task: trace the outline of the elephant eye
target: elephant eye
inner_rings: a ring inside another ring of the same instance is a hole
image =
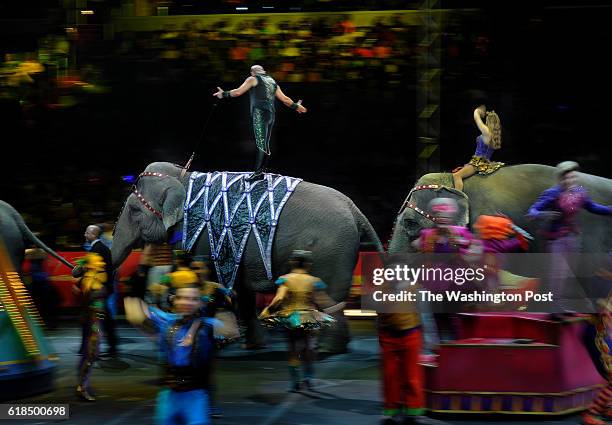
[[[412,219],[405,219],[404,222],[404,227],[408,230],[415,230],[419,228],[419,223]]]
[[[136,218],[140,216],[142,213],[141,209],[136,205],[130,205],[129,207],[129,211],[131,216]]]

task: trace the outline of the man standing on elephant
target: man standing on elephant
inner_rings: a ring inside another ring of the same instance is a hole
[[[548,220],[544,235],[548,240],[548,251],[553,254],[555,263],[550,267],[549,282],[550,288],[556,299],[556,306],[562,313],[574,310],[563,298],[565,294],[565,281],[572,274],[567,262],[566,255],[580,252],[580,243],[578,223],[578,214],[583,208],[592,213],[600,215],[612,215],[612,206],[604,206],[592,201],[584,187],[578,185],[578,176],[579,164],[573,161],[564,161],[557,165],[557,175],[559,184],[543,192],[529,210],[528,217],[533,219]]]
[[[254,134],[257,151],[255,170],[246,180],[255,181],[263,179],[265,171],[270,155],[270,139],[275,117],[275,98],[279,99],[284,104],[299,113],[306,113],[307,109],[301,105],[301,100],[295,102],[283,93],[280,87],[274,79],[268,75],[261,65],[253,65],[250,70],[250,75],[239,88],[227,91],[219,87],[213,95],[219,99],[237,97],[249,92],[250,96],[250,107]]]
[[[90,252],[95,253],[101,256],[105,264],[105,271],[108,277],[105,286],[106,295],[105,306],[105,316],[103,324],[109,348],[108,354],[114,357],[117,353],[117,339],[114,322],[109,306],[109,299],[114,290],[114,276],[112,266],[111,250],[101,241],[100,237],[102,230],[101,226],[93,225],[89,225],[84,234],[86,240],[90,245]],[[84,327],[83,332],[83,341],[87,340],[87,334],[88,330]],[[84,341],[81,349],[84,350]]]

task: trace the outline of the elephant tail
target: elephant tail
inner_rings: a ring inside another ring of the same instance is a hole
[[[63,264],[72,269],[74,265],[50,248],[35,235],[33,233],[28,227],[19,213],[19,212],[12,207],[10,207],[11,213],[13,216],[16,223],[19,228],[24,239],[28,240],[55,258]]]
[[[360,240],[365,237],[365,239],[370,241],[374,246],[377,252],[384,253],[384,248],[376,232],[371,224],[365,215],[358,209],[356,205],[352,204],[351,207],[354,216],[358,227],[360,236]]]

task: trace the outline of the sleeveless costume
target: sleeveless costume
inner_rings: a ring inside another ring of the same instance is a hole
[[[485,143],[482,134],[476,138],[476,149],[474,154],[468,163],[468,164],[474,166],[478,175],[485,175],[491,174],[506,164],[492,161],[490,160],[495,149]]]
[[[271,77],[265,74],[261,74],[256,76],[258,84],[249,91],[252,122],[256,145],[258,149],[268,155],[270,155],[270,147],[269,143],[275,119],[275,94],[278,86],[275,80]]]

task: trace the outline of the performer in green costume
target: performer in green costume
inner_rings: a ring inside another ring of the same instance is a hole
[[[261,65],[252,65],[250,75],[239,88],[227,91],[219,87],[213,95],[220,99],[240,96],[249,91],[250,96],[250,105],[253,129],[257,151],[255,170],[248,178],[249,181],[255,181],[263,178],[270,155],[270,139],[275,117],[275,98],[279,99],[284,104],[300,113],[306,113],[307,109],[301,104],[301,100],[295,102],[283,93],[280,87],[274,79],[268,75]]]

